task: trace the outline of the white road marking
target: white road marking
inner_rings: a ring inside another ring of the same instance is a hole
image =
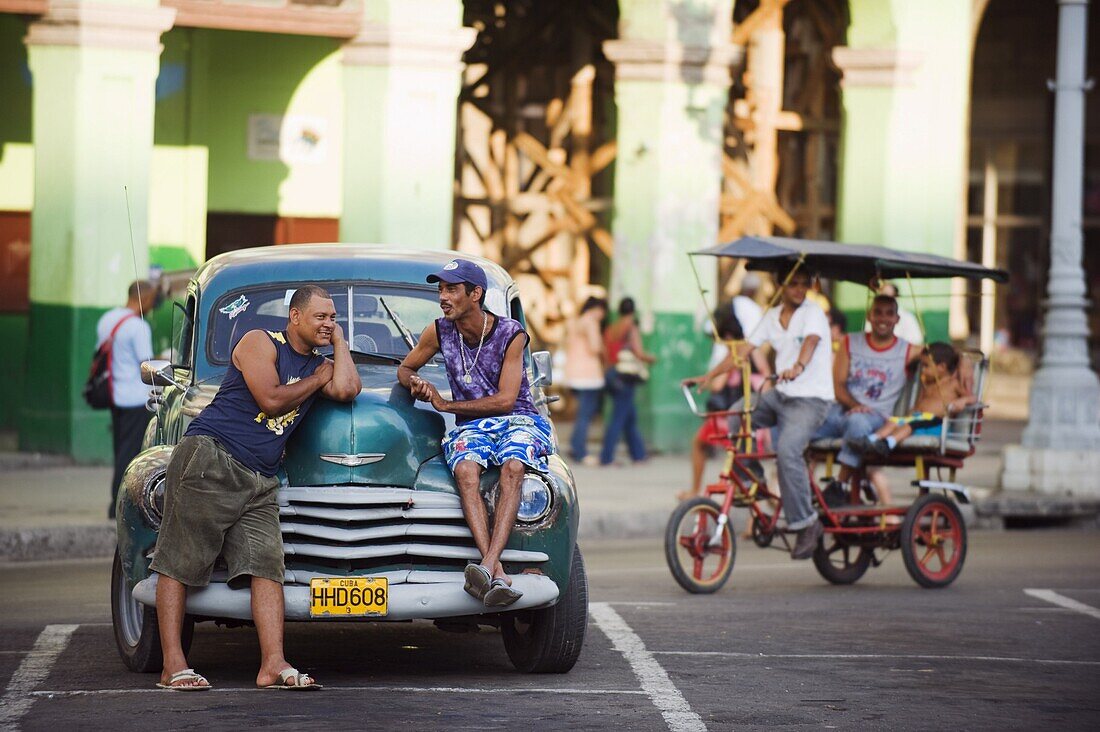
[[[593,695],[646,695],[646,691],[631,689],[530,688],[481,688],[459,687],[424,687],[373,685],[367,686],[334,686],[326,682],[323,690],[337,692],[353,692],[376,691],[416,693],[471,693],[482,694],[539,693]],[[33,697],[49,697],[104,696],[157,693],[201,693],[256,692],[268,690],[251,687],[214,687],[208,692],[173,692],[153,687],[140,688],[81,690],[44,690],[32,692]]]
[[[635,601],[611,601],[606,604],[613,605],[636,607],[653,607],[674,606],[678,603],[668,602],[657,602]]]
[[[630,665],[642,688],[661,713],[670,730],[674,732],[703,732],[707,729],[701,718],[695,713],[665,671],[646,648],[641,639],[608,603],[592,603],[589,608],[590,615],[600,629],[609,639],[615,649],[621,653]]]
[[[1049,589],[1024,589],[1025,594],[1077,612],[1092,617],[1096,619],[1100,619],[1100,609],[1091,606],[1072,599],[1053,591]]]
[[[772,654],[766,653],[699,651],[651,651],[655,655],[671,655],[702,656],[757,659],[807,659],[838,660],[927,660],[1026,663],[1057,665],[1100,666],[1100,661],[1094,661],[988,656],[914,654]]]
[[[0,701],[0,729],[15,727],[34,702],[33,690],[49,673],[57,659],[67,646],[72,635],[80,625],[47,625],[37,638],[33,648],[22,661],[12,676],[3,697]]]

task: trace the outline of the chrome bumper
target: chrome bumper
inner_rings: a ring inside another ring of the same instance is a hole
[[[505,608],[489,608],[463,591],[462,573],[448,573],[447,579],[420,583],[406,581],[397,583],[391,580],[389,587],[389,613],[384,617],[355,618],[358,620],[378,620],[397,621],[499,613],[507,611],[545,607],[553,604],[559,596],[558,586],[546,576],[524,574],[513,576],[513,587],[524,594],[517,602]],[[250,589],[233,590],[223,583],[214,582],[205,587],[188,589],[186,607],[188,614],[217,618],[251,620]],[[317,620],[322,621],[335,619],[310,617],[309,584],[287,584],[283,587],[286,619],[296,621]],[[136,585],[133,591],[133,598],[142,604],[154,606],[158,576],[154,574]]]

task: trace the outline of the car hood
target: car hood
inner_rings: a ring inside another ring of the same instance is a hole
[[[283,466],[290,486],[315,486],[341,484],[357,484],[414,487],[422,465],[441,454],[441,441],[447,428],[443,417],[422,403],[416,403],[406,389],[395,383],[392,376],[385,385],[374,379],[364,378],[364,388],[354,401],[340,404],[320,397],[315,400],[306,418],[288,442]]]

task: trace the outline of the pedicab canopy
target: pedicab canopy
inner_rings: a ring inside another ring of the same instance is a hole
[[[924,253],[899,251],[879,246],[777,237],[745,236],[734,241],[690,253],[696,255],[739,258],[747,260],[747,269],[773,272],[784,271],[801,260],[801,268],[829,279],[869,284],[874,278],[886,279],[963,277],[970,279],[990,279],[1000,283],[1008,282],[1008,273],[1002,270],[987,268],[977,264]]]

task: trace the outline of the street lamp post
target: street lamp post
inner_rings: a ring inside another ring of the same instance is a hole
[[[1050,85],[1055,94],[1051,258],[1040,367],[1032,382],[1028,423],[1022,436],[1023,448],[1008,447],[1002,485],[1006,488],[1023,488],[1049,493],[1096,496],[1100,491],[1100,381],[1091,369],[1087,344],[1089,333],[1085,312],[1087,304],[1082,258],[1082,233],[1085,94],[1091,84],[1085,80],[1088,0],[1059,0],[1059,22],[1056,81]]]

